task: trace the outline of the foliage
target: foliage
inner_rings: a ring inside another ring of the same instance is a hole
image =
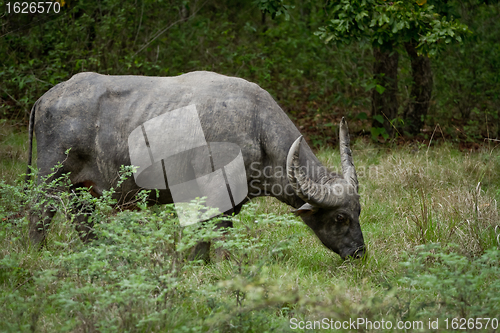
[[[464,40],[462,44],[445,49],[441,55],[433,60],[433,70],[435,77],[436,89],[439,93],[439,98],[435,99],[434,113],[430,123],[450,124],[444,128],[449,135],[458,136],[461,140],[474,141],[480,138],[493,138],[499,135],[499,110],[500,86],[498,82],[500,67],[500,52],[498,45],[500,26],[499,28],[500,7],[496,5],[487,6],[483,4],[471,2],[465,2],[458,6],[461,18],[470,28],[473,34]],[[462,132],[456,129],[464,126]]]
[[[459,22],[450,14],[449,6],[436,1],[438,8],[424,1],[401,1],[391,2],[376,0],[346,1],[331,2],[327,9],[329,18],[326,26],[320,28],[317,34],[327,43],[332,41],[338,44],[348,44],[355,42],[373,45],[375,59],[373,73],[376,83],[373,90],[371,107],[373,116],[384,114],[387,121],[383,119],[381,128],[378,120],[373,119],[371,131],[372,137],[376,138],[382,134],[385,140],[394,132],[392,124],[398,117],[397,85],[399,53],[404,46],[411,57],[413,80],[410,97],[404,111],[405,130],[413,135],[418,135],[424,123],[424,119],[427,114],[432,88],[432,75],[428,59],[428,55],[436,55],[438,48],[442,49],[443,41],[448,44],[453,40],[461,42],[463,37],[468,31],[467,26]]]
[[[258,7],[263,13],[268,13],[272,15],[270,16],[274,19],[278,16],[284,14],[287,20],[288,18],[289,20],[289,13],[288,15],[289,6],[285,5],[284,5],[282,0],[256,0],[258,1],[254,1],[257,3]]]
[[[473,154],[463,154],[448,144],[395,147],[388,152],[370,141],[359,138],[353,141],[353,153],[360,183],[362,210],[361,223],[370,256],[362,261],[343,261],[324,247],[303,222],[289,212],[289,207],[267,198],[251,201],[233,221],[235,228],[223,236],[226,240],[214,242],[212,260],[219,247],[227,253],[227,259],[206,264],[184,260],[195,241],[222,238],[211,226],[181,229],[172,205],[146,207],[138,200],[138,210],[122,211],[114,203],[110,194],[96,199],[83,190],[77,196],[64,190],[66,181],[38,185],[34,178],[25,191],[22,174],[17,182],[5,178],[0,187],[0,319],[6,332],[100,331],[245,332],[289,332],[292,318],[311,321],[326,318],[340,321],[361,318],[373,321],[424,321],[439,319],[442,331],[445,318],[495,316],[498,312],[498,213],[495,201],[500,199],[498,170],[500,163],[495,147]],[[33,206],[51,187],[59,190],[46,197],[61,213],[53,219],[44,248],[38,249],[29,244],[26,209]],[[98,239],[84,245],[72,226],[74,199],[80,209],[93,203],[96,208],[92,214]],[[321,161],[333,170],[340,166],[340,156],[336,150],[322,148],[318,154]],[[12,138],[0,151],[16,142],[21,147],[24,141]],[[25,165],[20,165],[16,174],[21,174]],[[436,242],[458,246],[436,246]],[[12,154],[12,160],[23,158]]]
[[[378,47],[392,49],[393,46],[414,40],[418,42],[417,50],[422,54],[434,55],[440,46],[439,42],[443,41],[447,44],[454,40],[461,42],[464,34],[469,30],[453,16],[447,17],[437,12],[435,7],[425,1],[418,1],[408,0],[391,2],[376,0],[365,0],[353,1],[343,0],[338,2],[333,2],[328,11],[331,19],[328,25],[320,29],[318,35],[327,42],[333,42],[349,44],[355,41],[371,44]]]
[[[112,197],[113,189],[94,199],[86,192],[79,193],[78,201],[88,206],[91,199],[96,208],[91,217],[96,224],[94,230],[99,239],[87,245],[77,242],[69,228],[75,214],[82,213],[66,210],[73,205],[66,200],[74,198],[70,191],[62,191],[66,187],[67,177],[48,181],[46,186],[36,186],[33,182],[29,183],[27,192],[19,191],[20,186],[1,184],[2,192],[10,192],[13,205],[1,205],[1,216],[10,211],[17,210],[29,199],[42,202],[40,189],[46,193],[52,207],[65,212],[69,218],[53,222],[50,232],[51,237],[43,250],[31,247],[26,237],[26,220],[18,217],[1,225],[2,243],[20,247],[25,255],[7,250],[0,260],[0,302],[8,306],[0,308],[0,316],[6,324],[5,331],[47,330],[68,331],[79,329],[87,331],[97,330],[105,332],[118,330],[139,331],[164,330],[185,331],[221,327],[239,327],[238,331],[254,331],[252,308],[261,307],[261,301],[270,306],[289,297],[268,296],[263,278],[266,274],[261,259],[249,258],[248,254],[261,246],[256,238],[243,233],[248,228],[242,225],[231,232],[222,245],[236,261],[234,268],[231,264],[226,268],[229,274],[220,279],[215,276],[200,288],[196,280],[199,270],[204,271],[199,262],[188,262],[184,259],[190,248],[199,241],[221,237],[221,231],[214,231],[214,224],[217,220],[181,228],[172,205],[137,211],[111,212],[107,206],[116,204]],[[288,248],[286,244],[274,244],[274,249],[269,255],[275,256]],[[288,224],[286,220],[266,215],[267,223]],[[128,169],[124,171],[118,184],[131,174]],[[36,263],[49,264],[48,268],[39,267]],[[41,318],[48,318],[51,323],[42,323]],[[192,318],[192,311],[202,315]],[[264,317],[258,327],[268,322]],[[37,208],[30,204],[32,212]],[[196,299],[206,300],[198,303]],[[38,267],[26,267],[34,264]]]
[[[359,112],[370,113],[370,91],[378,86],[372,72],[373,56],[371,51],[372,45],[379,45],[378,40],[367,41],[369,36],[411,38],[411,31],[405,26],[393,33],[394,24],[376,22],[370,27],[373,17],[363,17],[361,21],[371,34],[363,39],[355,32],[350,43],[335,43],[325,44],[313,35],[326,21],[331,8],[312,1],[267,1],[239,3],[232,1],[156,1],[120,2],[109,0],[97,2],[71,0],[64,3],[60,14],[31,16],[5,15],[0,29],[0,59],[0,117],[26,122],[30,108],[37,99],[53,86],[82,71],[95,71],[104,74],[120,74],[166,76],[197,70],[208,70],[241,77],[257,83],[270,92],[297,123],[317,144],[336,141],[335,125],[342,115],[354,120]],[[429,46],[441,50],[433,59],[435,90],[426,124],[432,129],[438,122],[448,136],[457,140],[477,140],[485,137],[496,138],[499,129],[496,87],[498,83],[497,39],[498,3],[429,1],[420,7],[412,1],[402,2],[384,2],[375,7],[390,20],[401,16],[412,27],[409,15],[421,15],[425,24],[420,29],[431,28],[428,14],[434,11],[440,15],[435,23],[454,25],[459,17],[473,32],[460,43],[446,43],[447,38],[454,40],[461,36],[460,30],[446,30],[445,35],[434,34],[442,42],[421,44],[423,49]],[[406,105],[408,87],[411,83],[409,62],[401,56],[399,74],[399,105]],[[262,20],[261,9],[265,7],[282,9],[290,18],[278,14],[274,20]],[[366,121],[353,124],[356,133],[370,135],[370,124]],[[354,18],[346,17],[351,32],[358,26]],[[345,27],[331,25],[323,31],[326,35],[338,34],[329,30]],[[363,2],[351,2],[349,11],[355,10]],[[375,15],[375,11],[365,8],[366,13]],[[413,12],[400,11],[415,6]]]
[[[299,3],[289,9],[290,20],[286,21],[284,15],[277,16],[275,21],[261,22],[261,13],[257,3],[236,4],[216,1],[200,2],[195,1],[185,2],[178,1],[164,2],[141,1],[136,5],[132,2],[102,1],[71,1],[61,8],[63,13],[34,25],[23,26],[21,30],[15,16],[9,16],[3,28],[4,35],[0,41],[0,78],[4,84],[0,93],[2,99],[0,113],[2,117],[14,119],[26,118],[33,103],[52,86],[81,71],[93,71],[105,74],[118,74],[162,76],[175,75],[196,70],[212,70],[223,74],[239,76],[258,83],[272,94],[287,111],[296,116],[301,113],[328,113],[335,107],[361,107],[367,102],[365,87],[370,78],[363,74],[370,69],[364,56],[369,50],[359,50],[359,56],[351,58],[352,51],[323,46],[320,40],[311,36],[318,26],[323,11],[311,2]],[[342,58],[342,67],[334,65]]]
[[[407,270],[406,276],[399,281],[406,287],[410,295],[407,304],[410,309],[409,317],[413,316],[426,318],[433,317],[441,318],[442,320],[454,318],[495,318],[500,309],[500,298],[496,292],[500,286],[500,282],[496,277],[500,272],[499,260],[500,256],[500,251],[496,249],[487,250],[480,258],[471,259],[453,252],[453,244],[442,248],[438,242],[424,246],[418,246],[416,254],[411,255],[401,263]]]

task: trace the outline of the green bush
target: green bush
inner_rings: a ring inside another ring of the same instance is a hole
[[[25,190],[25,182],[5,178],[0,185],[0,329],[7,332],[103,331],[242,332],[290,332],[292,319],[312,322],[326,318],[335,321],[363,320],[420,323],[427,327],[429,320],[439,319],[440,331],[451,331],[443,326],[456,318],[494,317],[498,313],[499,233],[497,208],[499,176],[496,171],[500,161],[491,149],[475,154],[463,154],[449,144],[432,147],[424,145],[390,149],[389,153],[370,141],[359,138],[352,146],[362,192],[360,198],[363,208],[360,220],[369,255],[363,260],[344,261],[323,246],[312,232],[300,219],[289,213],[290,207],[269,198],[253,199],[233,220],[234,228],[223,235],[210,224],[181,228],[172,205],[146,207],[143,197],[138,197],[136,210],[125,210],[112,199],[113,189],[96,199],[85,189],[68,193],[67,177],[38,184],[35,175]],[[29,244],[26,211],[44,200],[60,212],[53,220],[44,247],[36,248]],[[196,240],[214,240],[213,251],[222,250],[228,259],[207,263],[185,260]],[[93,220],[97,240],[83,244],[74,228],[75,208]],[[332,169],[339,168],[340,158],[337,150],[323,149],[317,157]],[[123,180],[134,170],[122,168]]]
[[[409,293],[405,301],[408,308],[406,316],[418,318],[441,318],[441,320],[455,318],[497,318],[500,308],[500,296],[498,292],[500,285],[498,278],[500,271],[500,252],[497,248],[488,250],[478,258],[468,258],[455,252],[452,245],[442,247],[438,242],[423,246],[418,246],[415,254],[409,256],[402,264],[407,270],[405,277],[400,280],[403,288],[402,293]],[[489,331],[494,331],[497,329],[490,326]]]

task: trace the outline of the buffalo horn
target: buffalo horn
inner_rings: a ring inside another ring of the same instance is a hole
[[[339,137],[340,152],[343,175],[344,179],[356,189],[356,193],[358,190],[358,183],[357,176],[354,165],[352,161],[352,155],[350,147],[350,140],[348,128],[346,121],[343,116],[340,124]]]
[[[298,196],[306,202],[317,207],[332,207],[337,205],[338,201],[343,199],[343,195],[336,195],[330,185],[325,185],[317,183],[313,180],[300,168],[299,155],[301,142],[303,138],[301,135],[292,145],[288,153],[287,160],[287,177],[293,189]]]

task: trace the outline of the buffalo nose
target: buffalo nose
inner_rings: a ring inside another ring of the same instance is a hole
[[[346,257],[350,257],[354,259],[360,259],[364,257],[366,252],[366,249],[364,245],[362,246],[361,246],[356,249],[349,255]]]
[[[359,259],[364,257],[366,252],[366,249],[364,245],[360,247],[354,252],[353,258],[354,257],[355,259]]]

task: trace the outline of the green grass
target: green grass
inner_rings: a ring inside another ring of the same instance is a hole
[[[29,246],[26,217],[17,214],[22,204],[34,198],[22,195],[21,186],[15,182],[25,170],[27,134],[4,124],[1,130],[0,153],[2,157],[0,196],[0,331],[13,332],[117,332],[289,332],[291,320],[306,321],[322,320],[347,321],[362,318],[373,321],[389,320],[395,326],[398,321],[423,322],[425,331],[452,331],[451,321],[454,317],[475,318],[499,318],[500,306],[499,290],[500,258],[498,235],[499,216],[496,202],[500,197],[500,158],[496,148],[491,147],[474,154],[461,153],[451,145],[443,144],[437,147],[381,147],[359,139],[353,146],[353,154],[362,187],[362,208],[361,223],[369,255],[363,260],[345,261],[325,248],[307,227],[289,212],[290,208],[271,198],[261,198],[252,202],[235,219],[235,228],[227,235],[224,245],[231,258],[206,264],[184,260],[189,251],[189,242],[199,237],[218,237],[207,231],[185,230],[183,236],[171,206],[166,206],[137,211],[112,212],[100,209],[95,216],[99,240],[84,245],[62,213],[53,221],[45,248],[38,250]],[[337,149],[325,148],[317,156],[332,169],[339,169],[340,159]],[[429,320],[439,319],[439,330],[428,329]],[[359,331],[378,331],[361,326]],[[65,196],[62,201],[66,204],[73,199]],[[312,328],[293,331],[316,331]],[[403,331],[393,328],[382,331]],[[491,326],[483,331],[495,331]]]
[[[14,180],[19,177],[20,174],[26,172],[26,166],[28,155],[28,132],[25,127],[10,123],[4,119],[0,119],[0,143],[1,147],[0,152],[0,179],[7,180],[10,184]]]

